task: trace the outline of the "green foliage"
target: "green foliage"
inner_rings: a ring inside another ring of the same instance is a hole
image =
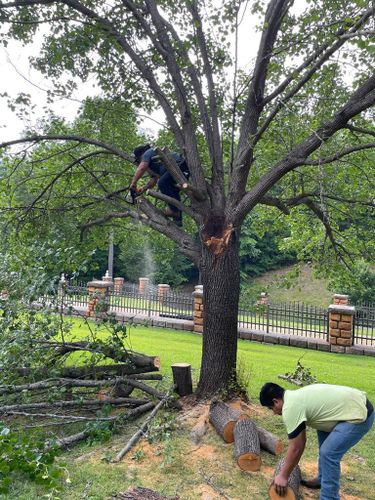
[[[284,377],[290,382],[297,385],[303,386],[313,384],[318,382],[318,380],[311,372],[310,368],[302,365],[301,360],[304,357],[302,356],[298,360],[294,371],[289,373],[287,372]]]
[[[20,473],[29,479],[50,489],[57,489],[61,487],[61,481],[64,475],[64,469],[55,463],[57,449],[52,446],[46,447],[44,440],[30,433],[18,433],[13,431],[0,422],[0,493],[7,493],[15,476]]]
[[[331,281],[329,285],[329,288],[337,293],[349,294],[351,303],[355,304],[362,302],[375,303],[375,273],[373,267],[362,259],[356,262],[351,270],[344,270],[336,275]]]

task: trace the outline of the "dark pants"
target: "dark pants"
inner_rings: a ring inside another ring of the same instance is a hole
[[[175,181],[172,175],[166,170],[161,176],[158,181],[158,186],[161,192],[166,195],[179,201],[180,201],[180,193],[179,195],[180,190],[177,186]],[[169,208],[174,212],[175,212],[177,216],[181,216],[181,211],[171,204],[168,204]],[[185,171],[184,167],[180,167],[183,174],[188,180],[189,174],[187,170]],[[183,165],[186,165],[185,161]],[[187,165],[185,168],[187,169]]]

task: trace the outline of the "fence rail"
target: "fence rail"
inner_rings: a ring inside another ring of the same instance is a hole
[[[375,346],[375,304],[367,304],[358,304],[355,306],[354,329],[354,343],[360,345]]]
[[[260,330],[266,333],[276,333],[320,339],[328,341],[329,323],[327,309],[299,302],[283,303],[272,303],[266,304],[242,304],[239,309],[238,320],[238,327],[243,329]],[[128,313],[149,318],[154,317],[161,317],[188,320],[193,320],[194,314],[194,300],[192,294],[169,290],[161,290],[150,284],[142,294],[139,290],[138,285],[131,283],[124,283],[120,289],[111,289],[108,299],[109,313]],[[353,341],[355,345],[375,346],[375,304],[356,304],[355,309]],[[90,299],[86,283],[66,282],[63,288],[63,295],[58,294],[60,303],[67,307],[87,309],[89,305]],[[43,300],[50,301],[51,297],[46,296]]]

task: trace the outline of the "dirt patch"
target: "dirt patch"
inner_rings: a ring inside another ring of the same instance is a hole
[[[192,448],[190,455],[195,459],[202,460],[213,460],[217,459],[219,454],[218,449],[210,445],[204,445],[204,444],[196,448]]]

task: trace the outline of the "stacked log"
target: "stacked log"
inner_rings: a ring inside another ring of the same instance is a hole
[[[249,472],[259,471],[261,466],[260,445],[257,428],[255,424],[249,419],[242,419],[237,422],[234,428],[234,454],[240,469]]]
[[[257,430],[260,443],[260,447],[266,451],[276,456],[281,454],[284,448],[284,444],[282,440],[269,431],[261,427],[257,426]]]
[[[288,485],[286,495],[282,497],[277,494],[276,490],[274,485],[272,483],[269,489],[269,496],[270,500],[296,500],[300,499],[299,490],[301,479],[301,472],[298,464],[293,470],[288,480]],[[278,475],[284,463],[284,459],[281,459],[276,466],[274,476]]]
[[[234,428],[238,420],[243,419],[247,419],[248,416],[222,402],[213,402],[211,405],[209,415],[209,420],[216,430],[226,443],[233,443],[234,439]]]
[[[34,368],[18,368],[17,373],[19,378],[23,378],[23,383],[0,386],[0,418],[12,417],[13,423],[15,416],[33,420],[37,418],[39,427],[57,426],[67,431],[56,440],[58,446],[64,448],[71,446],[90,435],[90,427],[84,427],[81,431],[74,434],[69,434],[69,425],[80,423],[85,425],[91,421],[107,421],[112,425],[138,416],[155,408],[160,400],[164,400],[166,395],[144,381],[162,379],[161,374],[149,373],[160,370],[160,358],[124,350],[115,356],[115,351],[109,346],[87,342],[42,342],[43,346],[53,349],[53,356],[63,356],[77,350],[101,353],[123,362],[118,364],[87,366],[74,366],[62,367],[59,371],[61,375],[51,378],[49,366]],[[111,416],[95,416],[95,412],[106,405],[124,409]],[[147,397],[129,397],[134,388],[142,391]],[[14,396],[22,392],[25,396],[19,403],[15,403]],[[47,397],[54,390],[55,398]],[[150,400],[150,395],[157,400]]]

